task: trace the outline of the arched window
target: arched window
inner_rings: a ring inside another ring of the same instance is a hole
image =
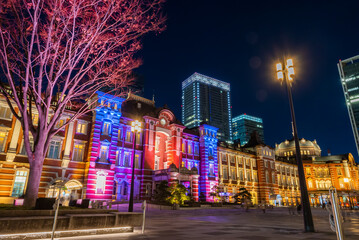
[[[213,147],[209,147],[208,151],[209,157],[213,157]]]

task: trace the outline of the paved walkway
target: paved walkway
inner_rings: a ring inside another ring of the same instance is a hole
[[[117,239],[126,239],[130,240],[145,239],[155,240],[160,239],[169,239],[173,240],[188,239],[212,239],[216,240],[225,239],[269,240],[270,239],[315,239],[336,240],[336,234],[330,230],[328,219],[328,214],[326,210],[318,209],[313,209],[314,222],[316,233],[303,233],[303,217],[296,215],[289,215],[288,208],[278,208],[267,210],[265,214],[261,210],[255,209],[251,209],[247,212],[241,209],[208,208],[208,209],[162,210],[149,210],[146,214],[146,230],[143,236],[138,228],[134,233],[113,234],[70,238],[65,239],[104,239],[108,240]],[[348,214],[344,223],[346,240],[359,240],[359,212]],[[140,211],[140,205],[136,204],[135,210]]]

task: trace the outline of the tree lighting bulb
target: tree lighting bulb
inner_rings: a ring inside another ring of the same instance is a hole
[[[282,64],[281,63],[277,63],[276,65],[276,69],[277,71],[281,71],[282,69]]]
[[[292,59],[288,59],[287,62],[287,68],[295,66],[293,64],[293,60]]]

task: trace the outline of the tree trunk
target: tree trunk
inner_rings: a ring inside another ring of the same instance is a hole
[[[25,197],[24,202],[24,206],[31,207],[35,207],[37,197],[38,197],[39,186],[40,182],[43,165],[44,159],[44,155],[40,153],[34,153],[34,158],[31,165],[31,162],[30,164],[30,168],[27,186],[26,189]]]

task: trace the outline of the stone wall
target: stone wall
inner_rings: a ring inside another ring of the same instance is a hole
[[[67,214],[62,216],[58,216],[56,231],[87,229],[116,228],[114,227],[129,227],[131,228],[141,226],[142,222],[142,213],[138,213],[108,212],[110,213],[96,214]],[[0,217],[0,233],[5,234],[41,232],[49,232],[52,230],[53,220],[53,216],[31,216],[27,217]]]

